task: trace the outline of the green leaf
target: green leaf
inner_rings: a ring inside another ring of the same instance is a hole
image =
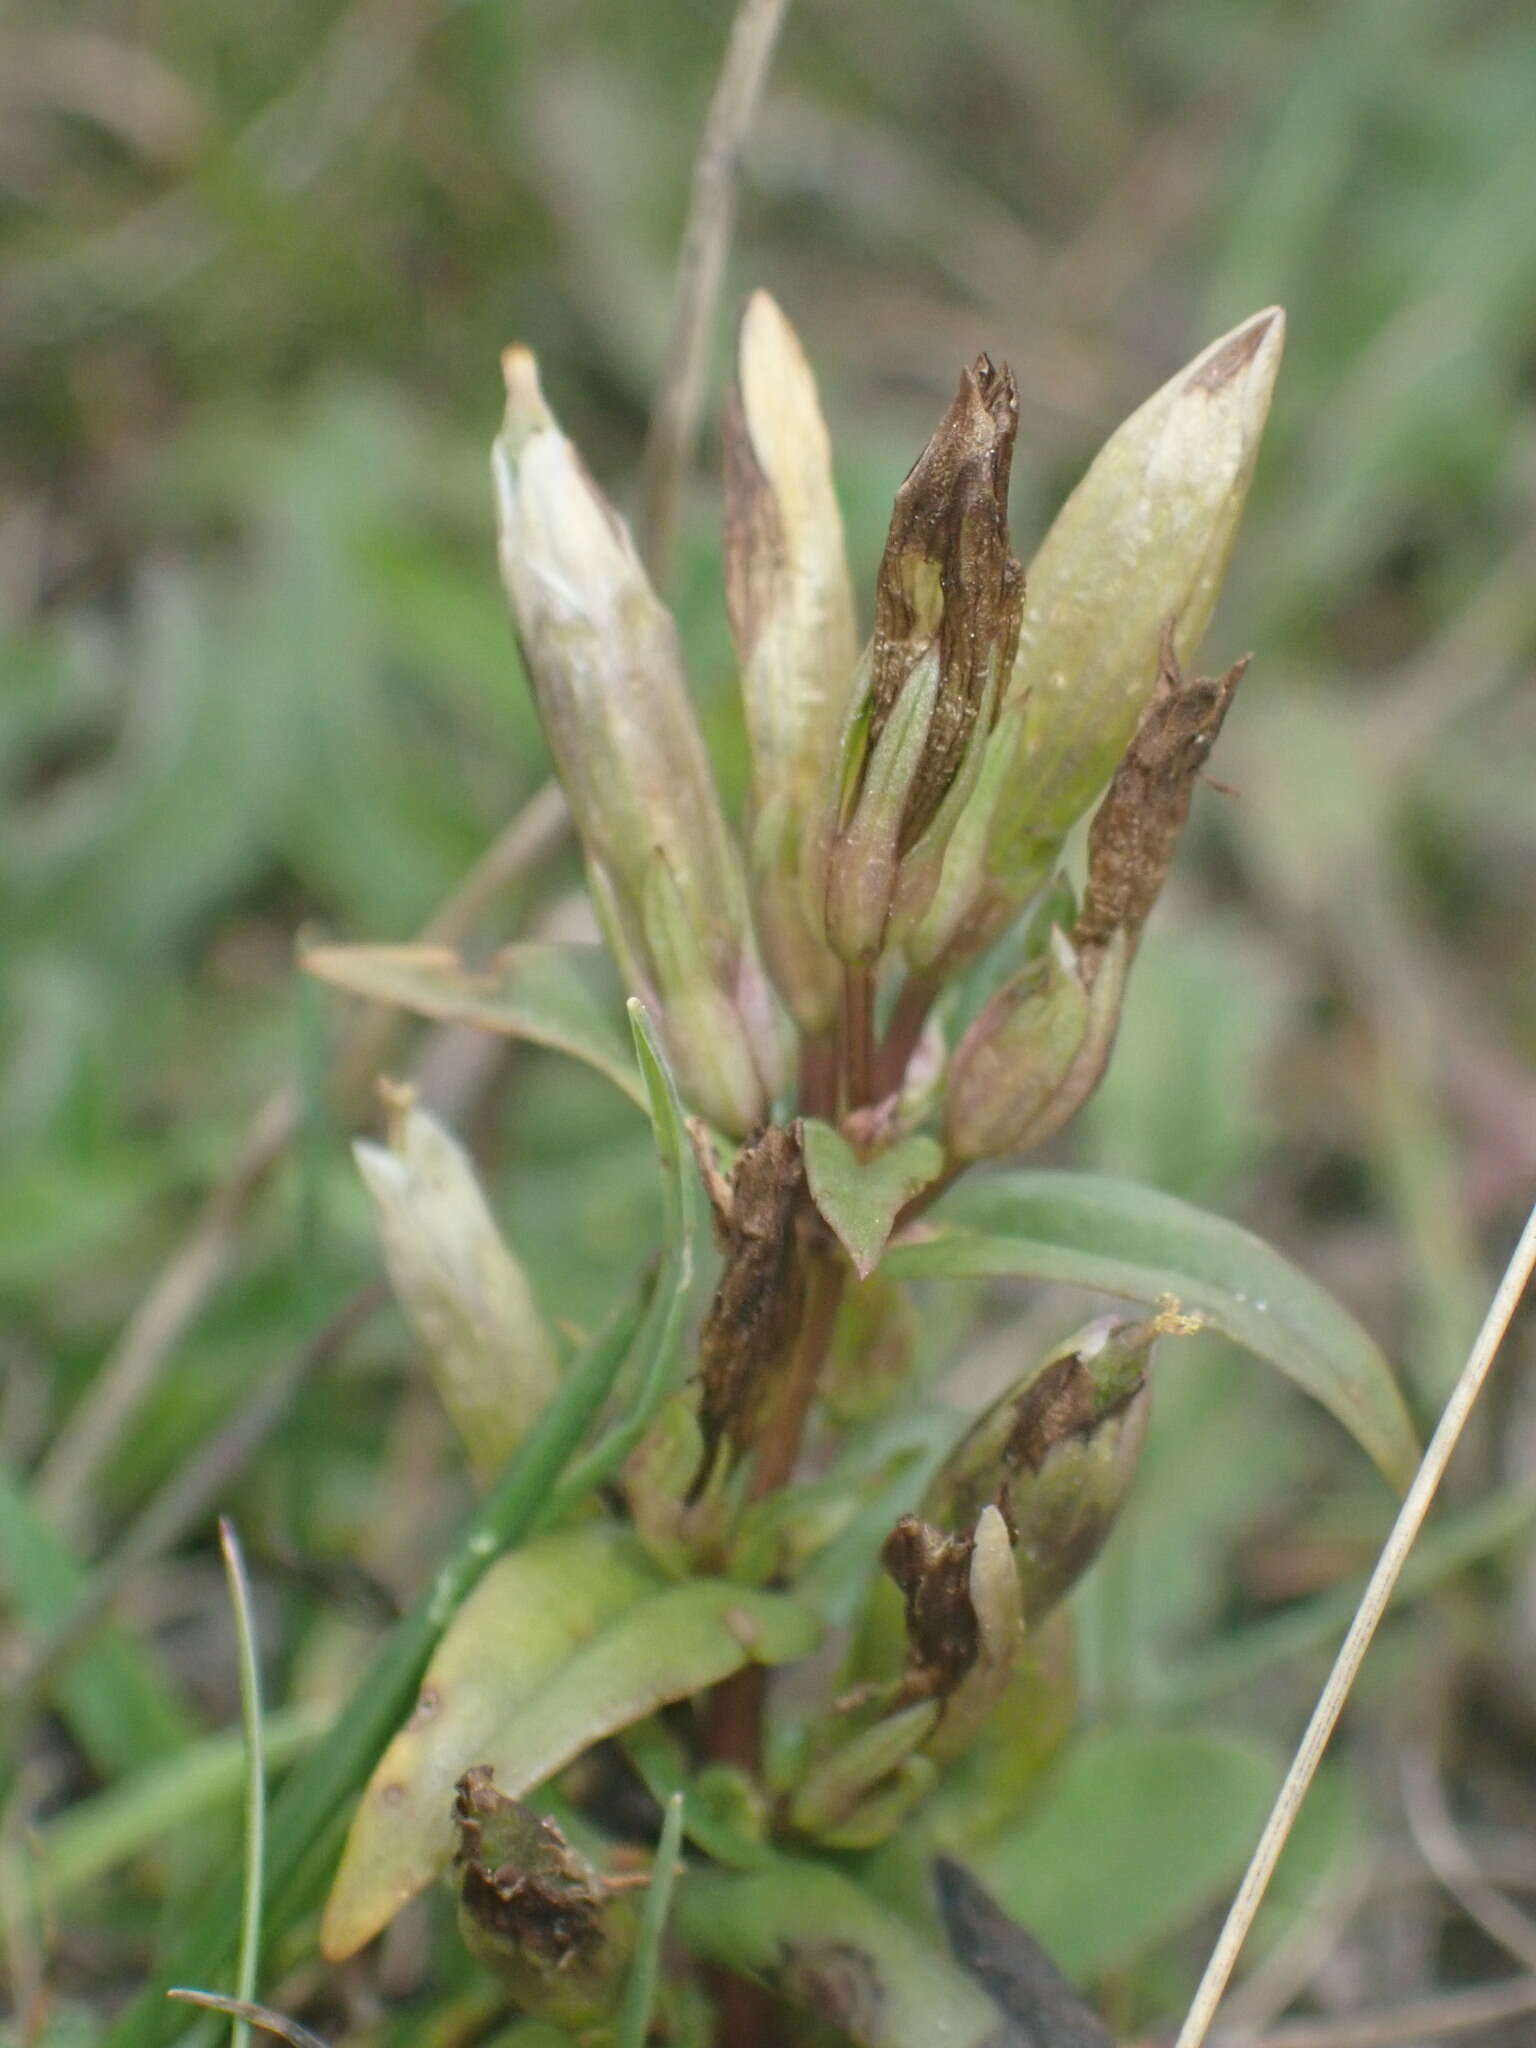
[[[1390,1365],[1379,1347],[1348,1311],[1264,1241],[1239,1226],[1158,1191],[1093,1174],[1019,1170],[962,1188],[947,1203],[933,1234],[893,1247],[885,1267],[896,1278],[1025,1275],[1150,1302],[1171,1294],[1185,1310],[1199,1310],[1211,1326],[1277,1367],[1322,1404],[1351,1432],[1392,1483],[1405,1490],[1419,1461],[1417,1438]]]
[[[622,1023],[623,990],[606,952],[597,946],[532,941],[504,947],[482,971],[467,967],[452,950],[433,946],[325,946],[309,949],[301,958],[305,971],[347,993],[406,1009],[438,1021],[471,1025],[563,1052],[594,1067],[643,1108],[648,1102]]]
[[[979,1878],[1075,1980],[1121,1965],[1189,1923],[1238,1877],[1263,1824],[1282,1773],[1279,1758],[1263,1747],[1229,1737],[1122,1729],[1091,1733],[1072,1749],[1025,1824],[990,1838],[967,1855]]]
[[[870,1158],[862,1158],[830,1124],[807,1118],[801,1128],[807,1180],[816,1206],[848,1252],[861,1279],[867,1279],[876,1268],[896,1218],[904,1204],[935,1179],[944,1165],[943,1148],[933,1138],[913,1134]]]
[[[453,1787],[466,1769],[485,1760],[503,1723],[541,1682],[628,1604],[659,1583],[631,1537],[611,1526],[599,1524],[535,1540],[497,1560],[456,1613],[426,1671],[414,1709],[380,1759],[360,1802],[322,1919],[321,1945],[328,1960],[343,1961],[371,1938],[452,1859],[454,1840],[451,1812]]]
[[[667,1705],[718,1683],[749,1663],[776,1665],[810,1653],[820,1628],[813,1611],[786,1595],[758,1592],[721,1579],[669,1587],[629,1603],[624,1612],[566,1660],[502,1721],[479,1761],[493,1766],[497,1791],[520,1800],[588,1748]]]
[[[977,1984],[914,1926],[878,1902],[843,1873],[819,1862],[781,1858],[759,1873],[687,1872],[679,1884],[675,1917],[692,1954],[753,1978],[864,2048],[1027,2048],[1024,2041]]]

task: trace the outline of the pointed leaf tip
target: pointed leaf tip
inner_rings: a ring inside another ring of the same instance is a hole
[[[915,1133],[869,1158],[862,1158],[835,1128],[819,1119],[805,1119],[802,1129],[807,1180],[816,1207],[846,1249],[861,1280],[868,1279],[878,1265],[896,1219],[905,1204],[938,1177],[945,1161],[942,1147],[932,1138]]]
[[[897,1277],[1017,1274],[1055,1280],[1150,1303],[1169,1293],[1235,1342],[1273,1364],[1336,1416],[1399,1491],[1410,1485],[1420,1455],[1417,1437],[1391,1365],[1375,1341],[1344,1307],[1275,1249],[1246,1229],[1167,1194],[1104,1176],[1081,1173],[1018,1171],[964,1187],[944,1205],[942,1216],[956,1227],[897,1246],[887,1257],[888,1270]]]

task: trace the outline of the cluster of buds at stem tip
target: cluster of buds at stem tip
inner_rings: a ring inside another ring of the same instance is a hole
[[[965,960],[991,943],[1050,876],[1067,832],[1100,792],[1133,735],[1158,682],[1166,635],[1175,665],[1190,665],[1212,617],[1251,481],[1284,344],[1284,314],[1271,307],[1217,340],[1145,402],[1109,439],[1059,514],[1029,566],[1018,645],[972,798],[945,851],[943,871],[927,909],[905,940],[909,960],[927,973]]]
[[[1018,640],[1023,580],[1008,540],[1007,501],[1018,408],[1013,378],[983,356],[962,375],[956,397],[897,495],[877,585],[875,629],[843,743],[827,878],[826,930],[833,949],[847,964],[868,966],[920,920],[939,882],[946,846],[973,793]]]
[[[505,352],[506,416],[492,455],[502,572],[540,717],[583,844],[592,896],[607,938],[632,991],[656,1011],[685,1095],[716,1127],[738,1137],[761,1122],[780,1082],[781,1049],[771,994],[755,948],[740,858],[726,826],[687,687],[674,620],[654,593],[624,524],[596,487],[544,401],[531,353],[514,347]]]

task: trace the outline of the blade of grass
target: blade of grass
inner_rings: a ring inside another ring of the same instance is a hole
[[[1536,1264],[1536,1211],[1533,1207],[1479,1332],[1392,1529],[1274,1805],[1174,2047],[1201,2048],[1292,1827],[1409,1554]]]
[[[1150,1701],[1160,1715],[1184,1714],[1242,1686],[1250,1685],[1282,1664],[1327,1648],[1346,1629],[1364,1590],[1363,1578],[1332,1588],[1183,1657],[1165,1677],[1154,1681]],[[1536,1490],[1521,1486],[1505,1489],[1441,1519],[1422,1540],[1403,1570],[1398,1589],[1398,1609],[1524,1536],[1536,1519]]]
[[[684,1796],[679,1790],[667,1802],[647,1896],[643,1907],[635,1953],[629,1970],[619,2021],[616,2048],[644,2048],[649,2031],[659,1969],[661,1945],[674,1884],[682,1835]]]
[[[264,1742],[258,1650],[249,1581],[236,1530],[228,1517],[219,1518],[219,1537],[236,1627],[246,1780],[244,1870],[240,1941],[236,1973],[236,1996],[247,2006],[254,1998],[259,1972],[266,1806]],[[250,2024],[245,2016],[235,2016],[231,2031],[231,2048],[249,2048]]]
[[[661,1171],[664,1243],[668,1246],[669,1274],[653,1301],[650,1316],[656,1326],[645,1330],[636,1348],[647,1364],[623,1418],[568,1473],[553,1494],[545,1520],[554,1521],[613,1474],[650,1425],[669,1390],[671,1372],[694,1271],[693,1258],[697,1219],[682,1102],[647,1011],[632,998],[628,1008],[638,1062],[646,1091]]]
[[[265,1378],[247,1402],[230,1416],[168,1479],[115,1541],[111,1556],[81,1582],[77,1597],[57,1616],[13,1681],[12,1710],[20,1716],[31,1712],[46,1689],[56,1684],[132,1580],[199,1524],[292,1409],[297,1392],[314,1373],[333,1363],[359,1328],[390,1297],[383,1282],[362,1286],[317,1330],[294,1359]]]

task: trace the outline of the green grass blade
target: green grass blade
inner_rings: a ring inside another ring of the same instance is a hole
[[[667,1802],[649,1888],[642,1913],[636,1948],[630,1967],[619,2020],[616,2048],[645,2048],[658,1980],[662,1941],[675,1880],[682,1833],[684,1795],[678,1791]]]
[[[626,1414],[565,1477],[551,1501],[548,1519],[554,1520],[614,1473],[643,1435],[670,1390],[680,1335],[693,1279],[697,1213],[683,1109],[675,1083],[645,1008],[633,999],[628,1005],[637,1056],[651,1116],[662,1180],[664,1252],[656,1293],[636,1350],[642,1362],[638,1383]]]
[[[264,1741],[258,1651],[249,1582],[238,1537],[231,1520],[220,1517],[219,1534],[234,1615],[239,1655],[239,1679],[246,1768],[244,1885],[235,1997],[247,2005],[254,2000],[259,1976],[266,1810]],[[242,2015],[234,2016],[231,2029],[231,2048],[250,2048],[250,2021]]]

